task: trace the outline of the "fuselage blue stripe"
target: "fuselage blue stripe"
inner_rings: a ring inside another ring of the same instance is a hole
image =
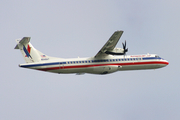
[[[155,57],[146,57],[141,59],[145,60],[156,59],[163,59],[159,57],[157,57],[159,58]]]
[[[158,60],[163,58],[158,57],[160,58],[154,57],[146,57],[142,58],[140,61],[138,57],[138,60],[134,58],[129,58],[121,59],[115,58],[117,59],[108,59],[94,60],[83,60],[83,62],[81,61],[80,63],[79,59],[78,61],[74,61],[60,62],[46,63],[37,64],[27,65],[21,65],[21,67],[38,67],[43,66],[56,65],[71,64],[76,64],[81,63],[82,65],[82,63],[85,64],[99,62],[118,62],[119,63],[121,61],[137,61],[137,62],[141,61],[142,62],[144,60],[153,60],[151,59]],[[86,61],[91,61],[89,62],[84,62]]]

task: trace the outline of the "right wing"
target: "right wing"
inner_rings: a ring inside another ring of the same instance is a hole
[[[109,50],[113,50],[118,42],[120,38],[123,33],[123,31],[118,31],[114,32],[114,33],[109,39],[106,43],[101,49],[95,56],[96,57],[101,57],[108,54],[104,53]]]

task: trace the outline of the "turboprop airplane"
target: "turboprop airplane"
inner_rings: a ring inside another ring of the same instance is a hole
[[[154,69],[161,68],[166,66],[170,63],[167,61],[155,54],[133,55],[126,55],[126,52],[128,52],[128,48],[126,48],[126,40],[124,44],[122,42],[123,48],[115,48],[115,47],[124,31],[115,31],[113,34],[106,43],[95,56],[86,58],[77,58],[67,59],[52,57],[46,55],[34,48],[30,42],[30,37],[23,37],[22,39],[18,39],[16,40],[17,44],[14,49],[20,49],[21,52],[26,62],[26,64],[20,64],[19,67],[27,68],[32,69],[49,72],[62,74],[75,73],[79,75],[82,74],[86,73],[95,74],[106,74],[113,73],[118,71],[131,70],[135,70]]]

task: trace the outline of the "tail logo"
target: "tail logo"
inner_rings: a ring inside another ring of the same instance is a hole
[[[25,57],[31,57],[30,54],[31,49],[29,45],[28,43],[27,50],[25,46],[23,46],[23,49],[26,54]]]

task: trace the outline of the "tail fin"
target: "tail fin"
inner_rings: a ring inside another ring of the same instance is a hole
[[[35,49],[30,42],[30,37],[23,37],[22,39],[18,39],[16,40],[17,44],[14,49],[20,49],[21,52],[26,62],[26,63],[39,62],[43,59],[50,59],[46,57],[49,57]]]

